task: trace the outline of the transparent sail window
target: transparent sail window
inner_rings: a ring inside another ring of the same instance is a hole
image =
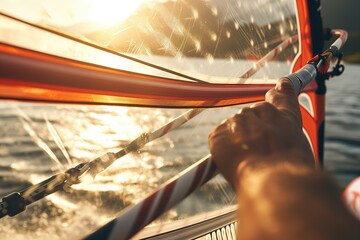
[[[121,1],[70,1],[65,4],[61,1],[53,1],[40,3],[36,1],[14,1],[2,0],[0,10],[5,13],[33,23],[51,28],[88,42],[97,44],[105,48],[137,58],[205,81],[219,83],[234,83],[259,60],[284,41],[298,34],[295,2],[291,0],[287,1],[280,0],[272,1],[263,0],[251,1],[243,1],[229,0],[224,1],[180,0],[176,1],[152,0],[135,1],[131,4]],[[122,69],[161,76],[170,77],[164,72],[160,73],[153,69],[101,51],[40,30],[1,18],[1,41],[44,52],[79,60]],[[299,51],[298,42],[294,41],[284,47],[279,48],[276,55],[270,59],[251,77],[262,81],[273,80],[289,73],[291,69],[291,65]],[[20,3],[28,6],[28,11],[23,10],[15,5]]]

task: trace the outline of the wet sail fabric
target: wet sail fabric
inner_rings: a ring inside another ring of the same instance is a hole
[[[6,14],[1,17],[3,31],[7,33],[0,39],[4,43],[36,51],[32,52],[19,48],[15,51],[21,55],[10,64],[4,67],[2,73],[3,92],[7,92],[7,96],[1,97],[27,100],[128,105],[194,107],[224,106],[261,100],[264,91],[280,77],[289,73],[300,51],[299,41],[294,41],[282,48],[278,49],[277,53],[262,66],[256,66],[252,76],[243,77],[256,63],[285,40],[299,33],[295,2],[291,1],[258,2],[229,0],[225,2],[211,1],[145,1],[120,22],[100,29],[95,25],[93,31],[80,29],[74,38],[74,30],[78,24],[75,17],[70,25],[45,15],[37,19],[38,23],[27,24],[26,16],[18,15],[15,10],[5,8]],[[202,83],[232,84],[256,84],[249,88],[243,85],[244,91],[234,86],[202,86],[202,88],[213,89],[205,94],[200,85],[192,83],[197,80]],[[19,76],[10,71],[17,68],[25,69],[21,62],[26,54],[27,72]],[[1,59],[9,58],[8,46],[2,44]],[[39,72],[43,72],[44,84],[34,80]],[[216,92],[223,92],[224,88],[233,89],[230,94],[223,94],[216,98]],[[58,72],[52,67],[47,66],[52,62],[59,65]],[[110,82],[112,91],[101,89]],[[107,73],[110,71],[116,73],[110,81]],[[46,10],[51,12],[52,6],[50,2]],[[27,41],[20,40],[28,37],[31,33],[32,37]],[[82,61],[82,65],[67,59]],[[99,65],[95,74],[95,67],[89,63]],[[134,89],[135,93],[120,89]],[[65,74],[74,75],[70,80]],[[45,61],[39,63],[39,57]],[[62,82],[55,78],[64,78]],[[184,90],[188,87],[194,91]],[[253,93],[252,88],[259,89]],[[249,92],[248,96],[241,93]],[[149,91],[143,88],[154,89]],[[114,68],[109,70],[104,67]],[[59,57],[66,59],[55,59]]]

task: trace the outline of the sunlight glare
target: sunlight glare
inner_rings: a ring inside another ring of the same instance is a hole
[[[91,17],[92,20],[97,23],[108,27],[116,24],[124,20],[133,14],[137,10],[139,6],[146,2],[149,2],[149,0],[133,0],[129,1],[113,0],[92,0]]]

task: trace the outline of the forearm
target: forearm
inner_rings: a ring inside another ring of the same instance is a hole
[[[260,164],[258,162],[255,166],[245,162],[238,167],[235,179],[239,206],[239,235],[240,239],[249,239],[253,240],[262,239],[360,239],[360,226],[356,219],[350,214],[342,203],[340,191],[334,182],[328,175],[321,171],[317,171],[312,167],[308,165],[288,162],[284,161],[270,161]]]

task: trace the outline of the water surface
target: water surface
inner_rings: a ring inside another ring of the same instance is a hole
[[[143,132],[153,130],[187,110],[132,108],[101,106],[53,105],[1,101],[0,106],[0,196],[22,189],[81,162],[88,161],[108,151],[117,151]],[[120,210],[137,202],[154,189],[180,171],[208,154],[207,143],[207,135],[212,128],[237,111],[238,107],[230,108],[207,110],[179,129],[162,138],[151,143],[141,150],[119,159],[107,170],[100,174],[93,180],[74,186],[72,193],[57,193],[28,207],[26,211],[13,218],[6,217],[1,219],[0,232],[1,239],[69,239],[82,237],[116,216]],[[346,70],[343,75],[328,82],[325,141],[325,168],[335,174],[341,186],[345,186],[352,179],[360,174],[360,101],[360,67],[356,65],[346,65]],[[222,178],[218,177],[174,209],[165,214],[157,223],[176,220],[198,213],[210,211],[235,203],[234,195]]]

